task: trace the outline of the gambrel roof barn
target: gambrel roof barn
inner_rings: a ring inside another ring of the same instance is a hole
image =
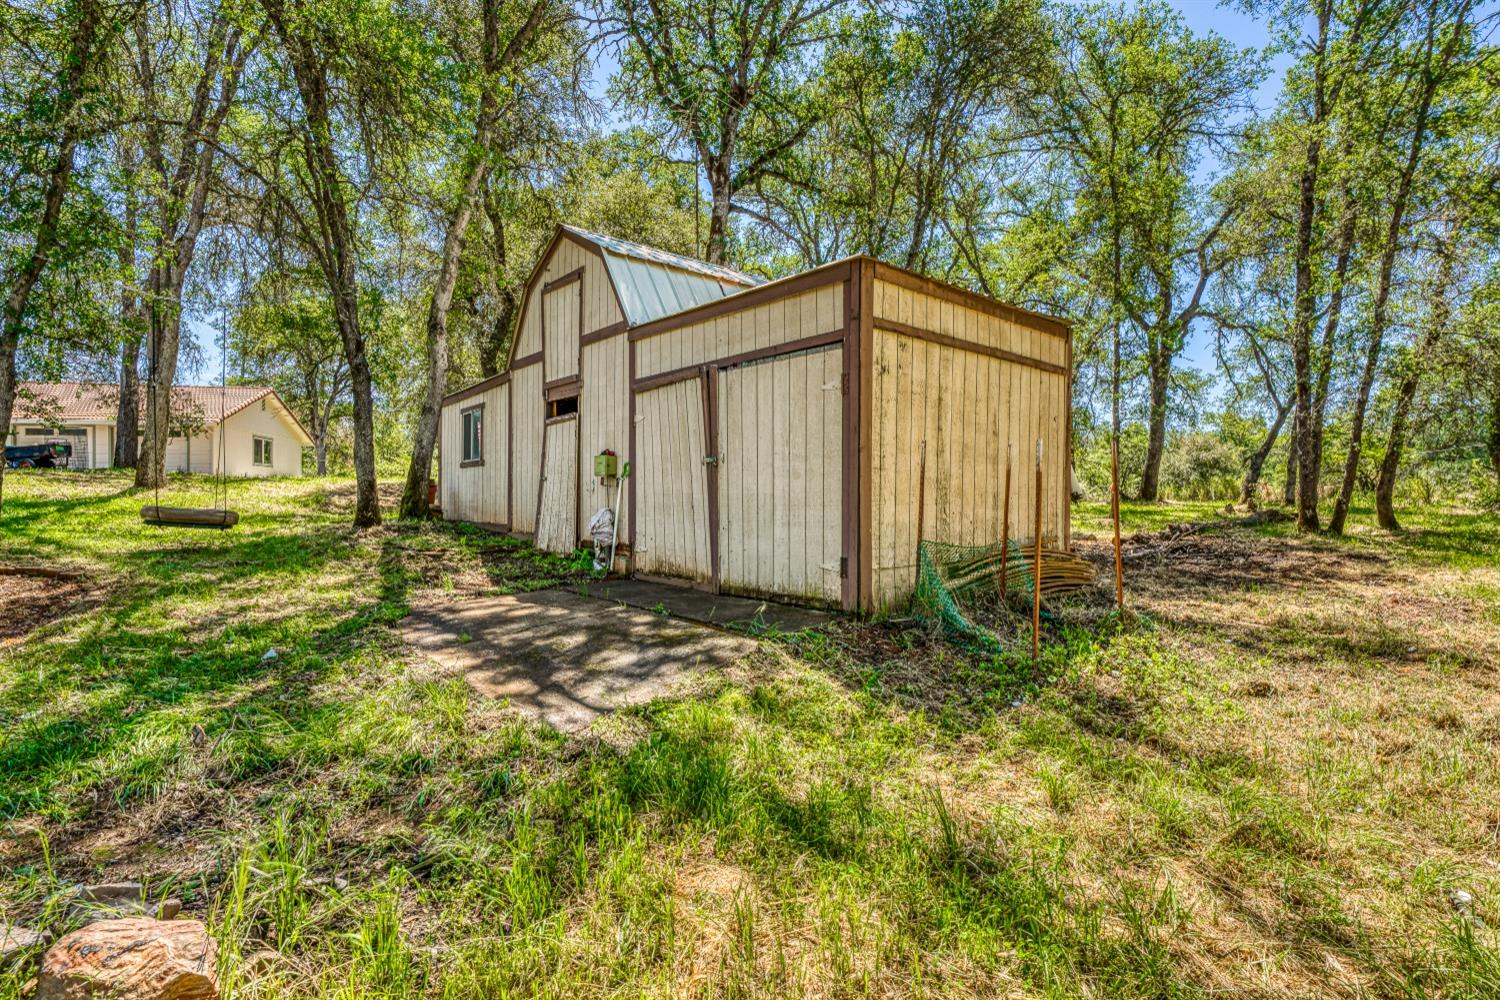
[[[927,539],[964,544],[991,544],[1001,537],[1001,481],[1007,459],[1028,474],[1039,439],[1044,450],[1043,541],[1068,546],[1071,333],[1065,323],[860,256],[770,282],[733,270],[563,225],[544,252],[525,292],[506,372],[446,397],[441,422],[440,503],[445,516],[532,536],[541,548],[566,552],[585,539],[595,511],[619,503],[621,553],[630,572],[720,590],[873,611],[905,599],[915,580],[918,523]],[[1032,475],[1018,473],[1009,511],[1020,538],[1028,538],[1036,494]],[[606,451],[632,467],[621,490],[594,458]]]

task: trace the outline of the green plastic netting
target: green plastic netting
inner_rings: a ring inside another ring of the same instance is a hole
[[[1000,652],[1004,645],[995,631],[975,621],[975,613],[986,612],[992,615],[1008,606],[1009,601],[1023,599],[1029,603],[1033,587],[1030,561],[1016,543],[967,546],[922,540],[918,547],[918,575],[913,604],[918,614],[936,623],[950,639],[960,645],[985,652]],[[1006,561],[1006,601],[999,600],[999,574],[1002,558]]]

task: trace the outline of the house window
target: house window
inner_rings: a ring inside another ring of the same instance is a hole
[[[253,439],[253,464],[257,466],[269,466],[273,465],[272,454],[272,439],[256,436]]]
[[[574,395],[551,400],[548,402],[547,419],[577,414],[579,410],[579,397]]]
[[[483,464],[482,424],[483,418],[483,405],[464,410],[461,414],[462,430],[462,451],[461,466]]]

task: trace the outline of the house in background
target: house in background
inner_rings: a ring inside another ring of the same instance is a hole
[[[268,386],[231,386],[179,386],[173,388],[171,427],[165,462],[168,472],[219,473],[222,443],[223,473],[233,476],[301,475],[303,448],[312,446],[312,439],[276,392]],[[23,381],[19,388],[7,445],[63,442],[72,445],[71,469],[109,468],[114,455],[118,386],[107,383],[79,382],[44,383]]]

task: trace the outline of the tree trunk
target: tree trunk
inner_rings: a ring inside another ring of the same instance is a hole
[[[1167,393],[1170,375],[1170,356],[1163,350],[1152,352],[1150,361],[1149,384],[1149,415],[1148,442],[1138,499],[1148,502],[1157,501],[1159,494],[1159,476],[1164,447]]]
[[[145,388],[142,447],[136,467],[135,486],[142,488],[158,488],[166,484],[165,455],[171,432],[171,391],[175,378],[180,337],[180,319],[181,283],[176,283],[175,291],[161,289],[159,283],[161,269],[153,269],[153,278],[148,284],[149,349],[147,382]]]
[[[231,108],[247,53],[239,47],[239,30],[230,28],[222,10],[215,12],[189,114],[182,127],[183,140],[176,164],[169,166],[160,129],[148,129],[146,160],[158,174],[156,181],[165,187],[157,204],[158,230],[146,295],[150,353],[143,444],[144,460],[136,463],[135,486],[155,489],[166,483],[164,461],[171,430],[171,395],[178,359],[184,284],[207,213],[209,189],[216,152],[213,143]],[[153,98],[154,78],[149,58],[141,57],[141,83],[149,106]],[[143,50],[150,44],[142,32],[140,44]]]
[[[1414,350],[1398,386],[1387,447],[1379,472],[1376,488],[1377,523],[1386,530],[1395,531],[1401,527],[1394,513],[1394,490],[1405,441],[1410,412],[1423,369],[1424,363],[1447,330],[1451,314],[1449,292],[1453,280],[1455,264],[1452,253],[1443,253],[1432,297],[1432,313],[1421,340]]]
[[[430,304],[427,322],[427,350],[426,391],[418,417],[411,458],[399,512],[402,518],[423,518],[429,513],[428,488],[443,396],[446,390],[449,362],[447,321],[458,276],[463,244],[477,195],[488,168],[481,151],[471,167],[455,211],[449,222],[439,271]]]
[[[61,126],[57,153],[43,182],[42,211],[38,219],[31,248],[14,271],[6,273],[6,297],[0,323],[0,435],[9,434],[17,387],[16,358],[31,293],[45,270],[59,239],[60,214],[74,168],[79,131],[73,112],[82,97],[85,76],[93,67],[103,14],[93,0],[82,0],[70,42],[70,51],[58,78],[57,118]],[[0,459],[0,490],[3,490],[4,461]]]
[[[1287,463],[1284,483],[1283,500],[1284,505],[1288,507],[1295,507],[1298,500],[1298,443],[1295,431],[1288,443]]]
[[[706,171],[711,187],[711,210],[710,225],[705,257],[710,263],[723,264],[727,253],[728,233],[728,223],[731,203],[729,150],[726,150],[720,161],[709,161]]]
[[[1294,254],[1294,296],[1292,346],[1295,374],[1295,449],[1299,468],[1296,519],[1298,532],[1313,532],[1319,530],[1318,499],[1318,478],[1315,468],[1311,339],[1315,310],[1312,262],[1318,182],[1322,149],[1322,128],[1325,116],[1325,74],[1331,2],[1324,2],[1318,9],[1318,33],[1315,51],[1313,112],[1300,178],[1296,242]]]
[[[502,356],[518,304],[515,292],[505,283],[506,249],[504,219],[497,200],[486,177],[483,201],[485,213],[490,223],[495,243],[491,263],[495,296],[498,304],[495,314],[485,333],[480,335],[479,354],[481,376],[486,379],[499,374]]]
[[[1278,407],[1277,415],[1259,448],[1252,454],[1246,474],[1241,486],[1240,503],[1253,511],[1258,505],[1255,494],[1260,480],[1263,467],[1280,434],[1281,429],[1291,408],[1291,401],[1289,400]]]
[[[1392,202],[1381,259],[1378,288],[1372,308],[1370,341],[1353,411],[1350,444],[1340,491],[1329,526],[1332,533],[1343,533],[1357,475],[1362,449],[1363,432],[1369,399],[1378,367],[1387,322],[1389,298],[1392,286],[1395,259],[1399,251],[1404,215],[1426,136],[1426,126],[1433,98],[1441,75],[1432,64],[1437,12],[1430,10],[1422,77],[1422,88],[1406,158]],[[1462,23],[1451,25],[1452,35],[1442,55],[1444,65],[1450,59],[1462,34]]]
[[[121,358],[113,465],[118,468],[133,468],[137,465],[140,403],[139,358],[142,337],[138,331],[128,332],[121,349]]]
[[[1500,384],[1496,384],[1492,391],[1489,419],[1489,432],[1487,442],[1487,448],[1492,467],[1497,479],[1497,485],[1500,485]]]

